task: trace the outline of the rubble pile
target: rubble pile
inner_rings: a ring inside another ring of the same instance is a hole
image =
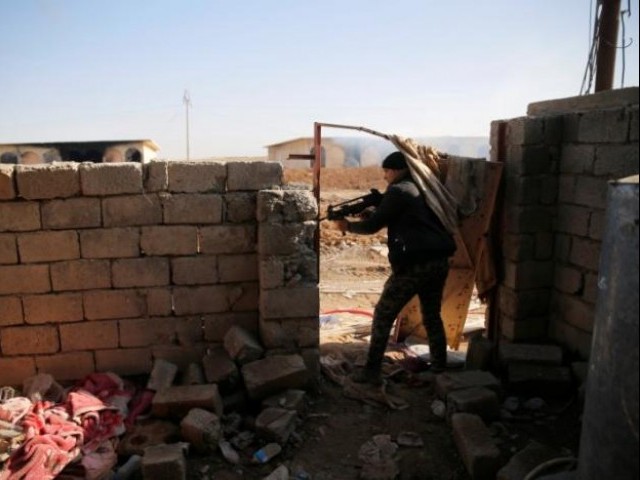
[[[56,478],[97,480],[134,478],[179,480],[188,478],[187,458],[191,456],[206,456],[207,465],[197,478],[214,478],[215,470],[230,468],[240,474],[247,469],[257,470],[261,476],[276,478],[288,467],[271,461],[291,446],[302,441],[296,430],[305,412],[306,392],[311,379],[302,357],[296,354],[267,354],[253,334],[235,325],[226,332],[223,345],[208,351],[201,361],[179,372],[177,366],[160,358],[156,359],[151,373],[146,380],[124,379],[111,372],[93,373],[65,389],[50,375],[41,373],[25,380],[21,390],[5,386],[0,392],[0,480],[34,479],[43,480]]]

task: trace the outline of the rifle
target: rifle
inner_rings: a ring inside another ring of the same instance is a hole
[[[373,206],[377,207],[381,202],[383,195],[378,189],[371,189],[369,194],[342,202],[335,205],[329,205],[327,211],[327,216],[321,219],[336,220],[344,219],[345,217],[359,214],[369,207]]]

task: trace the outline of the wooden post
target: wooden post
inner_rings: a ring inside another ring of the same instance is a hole
[[[598,46],[596,62],[596,73],[595,92],[612,89],[614,77],[618,40],[618,33],[620,10],[620,0],[602,0],[602,10],[600,16],[600,31],[598,39]]]

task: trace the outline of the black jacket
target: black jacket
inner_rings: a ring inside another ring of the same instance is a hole
[[[394,272],[406,265],[437,259],[451,257],[457,248],[452,235],[448,233],[432,209],[428,206],[416,185],[410,177],[405,177],[389,185],[379,205],[368,219],[361,221],[349,223],[348,231],[355,233],[368,234],[374,233],[387,226],[389,255],[389,260]]]

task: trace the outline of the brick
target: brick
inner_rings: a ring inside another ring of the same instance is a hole
[[[511,144],[516,145],[535,144],[542,143],[544,139],[544,118],[524,117],[518,117],[508,121],[507,126],[507,141]]]
[[[599,293],[598,279],[598,275],[595,273],[587,273],[584,277],[584,287],[582,296],[585,301],[591,304],[595,304],[597,301]]]
[[[16,166],[16,180],[18,188],[19,196],[32,200],[70,197],[78,195],[80,191],[80,178],[78,170],[78,164],[72,163],[61,163],[63,164],[25,165],[20,165]]]
[[[17,357],[9,358],[1,356],[0,359],[0,385],[5,386],[10,386],[22,388],[23,382],[25,379],[31,377],[36,374],[35,362],[32,357]]]
[[[218,224],[222,222],[222,197],[218,194],[178,194],[163,196],[162,201],[164,212],[164,224]]]
[[[281,186],[283,182],[283,166],[278,162],[228,162],[227,165],[227,188],[229,191],[246,190],[262,190],[271,188]]]
[[[38,202],[28,202],[0,202],[0,232],[5,231],[16,231],[14,232],[36,230],[40,229],[40,211]]]
[[[190,345],[186,346],[174,345],[161,345],[152,347],[152,354],[154,359],[161,358],[177,365],[180,371],[184,371],[191,363],[196,363],[200,362],[206,351],[207,345],[203,344],[198,345]]]
[[[633,144],[619,145],[606,145],[598,146],[596,153],[596,158],[593,173],[599,176],[606,176],[612,179],[622,178],[636,174],[640,171],[639,158],[639,150],[638,143]]]
[[[589,222],[592,210],[590,208],[573,205],[558,205],[557,216],[555,222],[555,230],[559,232],[567,233],[580,236],[587,236],[589,228]]]
[[[111,229],[96,229],[80,231],[80,246],[82,257],[91,259],[136,257],[140,255],[139,240],[139,231],[135,228],[113,228]]]
[[[596,211],[592,211],[589,221],[588,234],[589,238],[595,240],[600,241],[604,238],[604,234],[606,226],[606,215],[605,211],[598,210]]]
[[[446,399],[447,417],[449,421],[454,414],[463,412],[477,415],[485,421],[490,421],[499,417],[500,411],[500,404],[498,396],[495,391],[481,387],[471,387],[473,388],[462,389],[453,391],[447,395]]]
[[[295,424],[297,417],[297,413],[291,410],[275,407],[267,407],[258,414],[255,421],[255,430],[257,434],[265,438],[276,442],[280,444],[285,444],[295,429]]]
[[[505,257],[513,261],[524,260],[533,260],[535,253],[535,239],[534,235],[528,234],[523,234],[505,233],[503,239],[502,252]]]
[[[258,231],[258,251],[262,256],[273,255],[290,255],[298,253],[306,248],[313,251],[313,246],[315,230],[315,222],[308,222],[304,224],[260,224]]]
[[[24,323],[22,305],[19,297],[0,297],[0,327],[11,325],[18,325]]]
[[[576,185],[575,189],[574,202],[579,205],[601,209],[606,209],[606,198],[608,187],[608,181],[606,177],[587,177],[581,176],[576,179]]]
[[[93,260],[75,260],[55,263],[51,265],[51,276],[53,289],[57,291],[82,290],[87,290],[103,288],[109,288],[111,284],[110,265],[108,260]]]
[[[16,194],[14,183],[14,166],[4,165],[0,165],[0,200],[9,200],[15,198]]]
[[[593,168],[595,157],[595,147],[591,145],[566,144],[562,146],[559,168],[560,173],[580,174],[593,172]]]
[[[16,264],[18,261],[18,256],[17,252],[16,239],[15,235],[9,234],[0,234],[0,264]]]
[[[574,238],[572,242],[571,248],[569,256],[569,261],[574,265],[586,268],[593,271],[598,271],[599,267],[601,247],[601,242],[580,238]]]
[[[263,318],[290,318],[316,316],[319,310],[319,287],[315,284],[311,284],[297,287],[266,290],[261,292],[260,301],[260,310]],[[295,297],[296,301],[292,302]]]
[[[42,203],[42,220],[43,228],[54,229],[75,229],[100,227],[102,221],[100,200],[96,198],[70,198],[64,199],[47,201]]]
[[[82,187],[82,194],[88,196],[97,196],[118,195],[136,193],[142,193],[142,167],[139,163],[123,162],[121,163],[102,163],[98,164],[84,163],[80,166],[80,179]]]
[[[225,349],[231,358],[236,361],[241,365],[260,359],[264,355],[264,350],[255,336],[250,332],[238,326],[232,326],[227,332],[224,338],[224,345]]]
[[[82,295],[74,293],[72,294],[60,294],[29,296],[23,297],[24,313],[24,318],[26,323],[31,324],[56,323],[75,322],[83,320]]]
[[[178,370],[177,365],[163,359],[155,359],[150,375],[148,379],[146,388],[157,392],[170,387],[173,383],[176,377]]]
[[[279,257],[265,257],[267,258],[260,257],[259,274],[260,285],[262,289],[269,289],[281,287],[284,285],[284,278],[285,274],[284,269],[284,263]]]
[[[561,315],[566,322],[586,332],[592,332],[595,315],[595,310],[594,306],[585,302],[578,297],[569,295],[555,294],[552,300],[553,309]]]
[[[142,475],[144,479],[165,480],[185,480],[187,477],[187,464],[184,451],[185,447],[178,443],[172,444],[163,444],[150,446],[145,449],[142,459]]]
[[[562,366],[552,365],[545,365],[529,363],[513,363],[508,366],[507,376],[510,387],[513,391],[531,394],[540,396],[561,396],[567,394],[572,388],[570,368]]]
[[[209,313],[224,312],[230,310],[230,305],[228,296],[229,290],[226,286],[213,285],[211,286],[189,287],[176,287],[174,290],[174,309],[176,315],[184,315],[204,313]]]
[[[168,167],[168,190],[171,192],[183,192],[187,193],[202,192],[224,192],[227,178],[227,170],[226,165],[222,163],[209,161],[185,162],[169,162]]]
[[[145,299],[136,290],[95,290],[83,293],[83,301],[85,316],[88,320],[95,320],[125,318],[135,318],[143,315],[145,311]]]
[[[224,195],[225,214],[225,221],[231,223],[239,223],[256,222],[256,214],[257,194],[254,192],[235,192],[233,193],[228,193]]]
[[[152,401],[152,413],[159,417],[183,417],[191,408],[201,408],[213,412],[220,417],[223,413],[223,403],[218,391],[217,385],[212,384],[206,385],[172,386],[157,392]]]
[[[198,249],[198,232],[195,226],[152,226],[148,227],[143,227],[141,231],[140,246],[145,255],[189,255],[197,253]]]
[[[479,370],[468,370],[470,371],[449,372],[436,376],[435,391],[439,398],[446,399],[451,392],[458,390],[470,388],[487,388],[495,392],[499,395],[501,392],[501,386],[499,380],[491,373]]]
[[[269,319],[262,319],[259,321],[260,333],[260,337],[264,346],[269,349],[282,348],[289,350],[297,350],[301,347],[313,347],[319,345],[319,323],[316,316],[306,318],[298,318],[277,320]]]
[[[219,255],[218,260],[219,283],[223,283],[249,281],[258,280],[258,260],[256,254],[243,254],[241,255]]]
[[[520,167],[521,174],[530,175],[553,173],[555,151],[551,147],[543,145],[535,145],[522,147],[522,163]]]
[[[23,233],[18,236],[17,240],[21,263],[44,262],[51,262],[55,261],[76,259],[80,257],[80,252],[77,234],[75,231],[42,231],[44,232]]]
[[[258,192],[257,200],[257,218],[259,222],[274,223],[302,223],[306,221],[311,221],[317,218],[318,210],[317,203],[313,194],[310,190],[265,190]]]
[[[49,279],[49,267],[46,265],[10,265],[0,267],[0,295],[15,294],[46,293],[50,291],[51,287]]]
[[[172,290],[168,287],[166,288],[152,288],[146,290],[146,304],[147,314],[151,316],[164,316],[172,314]]]
[[[203,324],[202,320],[198,315],[193,317],[185,318],[179,318],[176,324],[176,335],[178,344],[187,346],[199,343],[203,340]]]
[[[539,443],[535,441],[529,441],[529,443],[521,450],[511,457],[508,463],[497,472],[497,480],[517,480],[526,478],[527,474],[540,465],[555,458],[560,458],[564,456],[562,453],[555,449]]]
[[[225,225],[223,226],[217,226],[203,227],[199,229],[200,241],[200,252],[206,254],[220,254],[247,253],[256,251],[256,225]]]
[[[237,325],[255,334],[258,334],[258,316],[257,312],[246,312],[228,313],[224,313],[204,316],[204,333],[206,341],[211,342],[222,343],[225,335],[232,326]]]
[[[205,376],[207,382],[218,384],[221,389],[236,386],[240,379],[238,367],[224,348],[212,348],[202,359],[202,363]]]
[[[219,417],[215,414],[203,409],[195,408],[190,410],[186,416],[181,420],[180,425],[181,434],[183,438],[198,450],[202,452],[217,450],[219,441],[222,439],[222,429]]]
[[[96,321],[92,322],[83,322],[71,324],[63,324],[59,326],[60,334],[61,348],[63,352],[83,350],[95,350],[115,348],[118,346],[118,325],[117,321]]]
[[[623,109],[610,109],[587,112],[582,115],[579,122],[578,140],[582,143],[622,143],[627,141],[629,120],[627,112]]]
[[[120,334],[120,345],[123,347],[136,347],[169,344],[174,344],[177,340],[176,327],[177,319],[168,317],[166,318],[136,318],[121,320],[119,328]]]
[[[241,369],[242,374],[249,397],[253,399],[262,399],[283,390],[294,388],[292,389],[304,388],[309,380],[309,373],[301,356],[295,354],[293,355],[273,355],[244,365]]]
[[[500,331],[504,338],[510,341],[531,341],[544,339],[547,334],[547,326],[548,320],[546,315],[534,317],[514,318],[508,315],[501,314],[499,317]]]
[[[53,326],[21,326],[19,327],[7,327],[3,329],[0,341],[1,349],[4,356],[50,353],[54,353],[58,351],[59,347],[59,341],[57,328]]]
[[[484,424],[479,416],[466,413],[457,413],[452,416],[451,421],[453,432],[453,437],[459,453],[472,480],[494,480],[497,472],[501,466],[500,451],[492,438],[489,430]]]
[[[540,197],[542,192],[540,182],[536,177],[528,176],[522,176],[518,177],[506,177],[505,194],[505,201],[510,205],[535,205],[539,203]]]
[[[146,348],[117,348],[119,349],[99,350],[95,352],[96,371],[106,372],[105,371],[113,372],[119,375],[136,375],[149,373],[151,371],[152,361],[151,350]]]
[[[541,231],[552,231],[553,210],[549,207],[512,207],[506,208],[506,223],[505,227],[507,232],[522,234],[527,233],[537,233]]]
[[[563,235],[559,233],[555,233],[554,258],[563,263],[568,263],[571,247],[572,241],[572,237],[568,235]]]
[[[505,273],[504,284],[510,288],[518,290],[521,289],[534,289],[545,288],[551,286],[553,282],[554,263],[551,261],[525,261],[520,263],[505,262]]]
[[[537,260],[551,260],[553,257],[553,251],[555,239],[554,233],[548,232],[543,232],[535,235],[535,251],[534,258]]]
[[[545,116],[544,121],[544,144],[558,144],[562,143],[563,139],[564,129],[564,122],[563,115],[556,115],[552,116]]]
[[[505,286],[499,286],[499,294],[498,303],[500,311],[516,318],[542,315],[548,312],[550,297],[548,289],[530,290],[517,291]]]
[[[555,270],[554,279],[554,287],[564,293],[573,294],[578,294],[584,289],[584,278],[581,270],[569,266],[557,265]]]
[[[205,380],[202,366],[198,363],[190,363],[184,370],[180,378],[180,385],[199,385],[207,383]]]
[[[559,203],[574,203],[576,191],[577,176],[573,175],[560,175],[558,178],[558,199]]]
[[[228,285],[228,297],[231,311],[254,311],[258,309],[260,292],[258,283],[245,282],[245,283],[234,284]]]
[[[167,258],[147,257],[146,258],[124,259],[120,259],[112,261],[112,275],[113,287],[118,288],[156,286],[168,285],[170,277],[169,268],[169,262]]]
[[[556,345],[533,344],[513,343],[501,343],[498,349],[499,359],[504,365],[516,363],[534,363],[548,365],[561,365],[563,356],[561,348]]]
[[[145,192],[152,192],[165,191],[168,186],[168,161],[163,161],[153,160],[143,165],[144,187]]]
[[[143,225],[153,225],[162,223],[162,208],[159,198],[155,195],[146,195],[144,196],[127,196],[108,198],[102,200],[103,226],[108,227],[119,227]]]
[[[171,259],[172,282],[176,285],[191,285],[214,284],[219,283],[218,270],[218,261],[217,256],[198,255],[193,257],[184,257]]]

